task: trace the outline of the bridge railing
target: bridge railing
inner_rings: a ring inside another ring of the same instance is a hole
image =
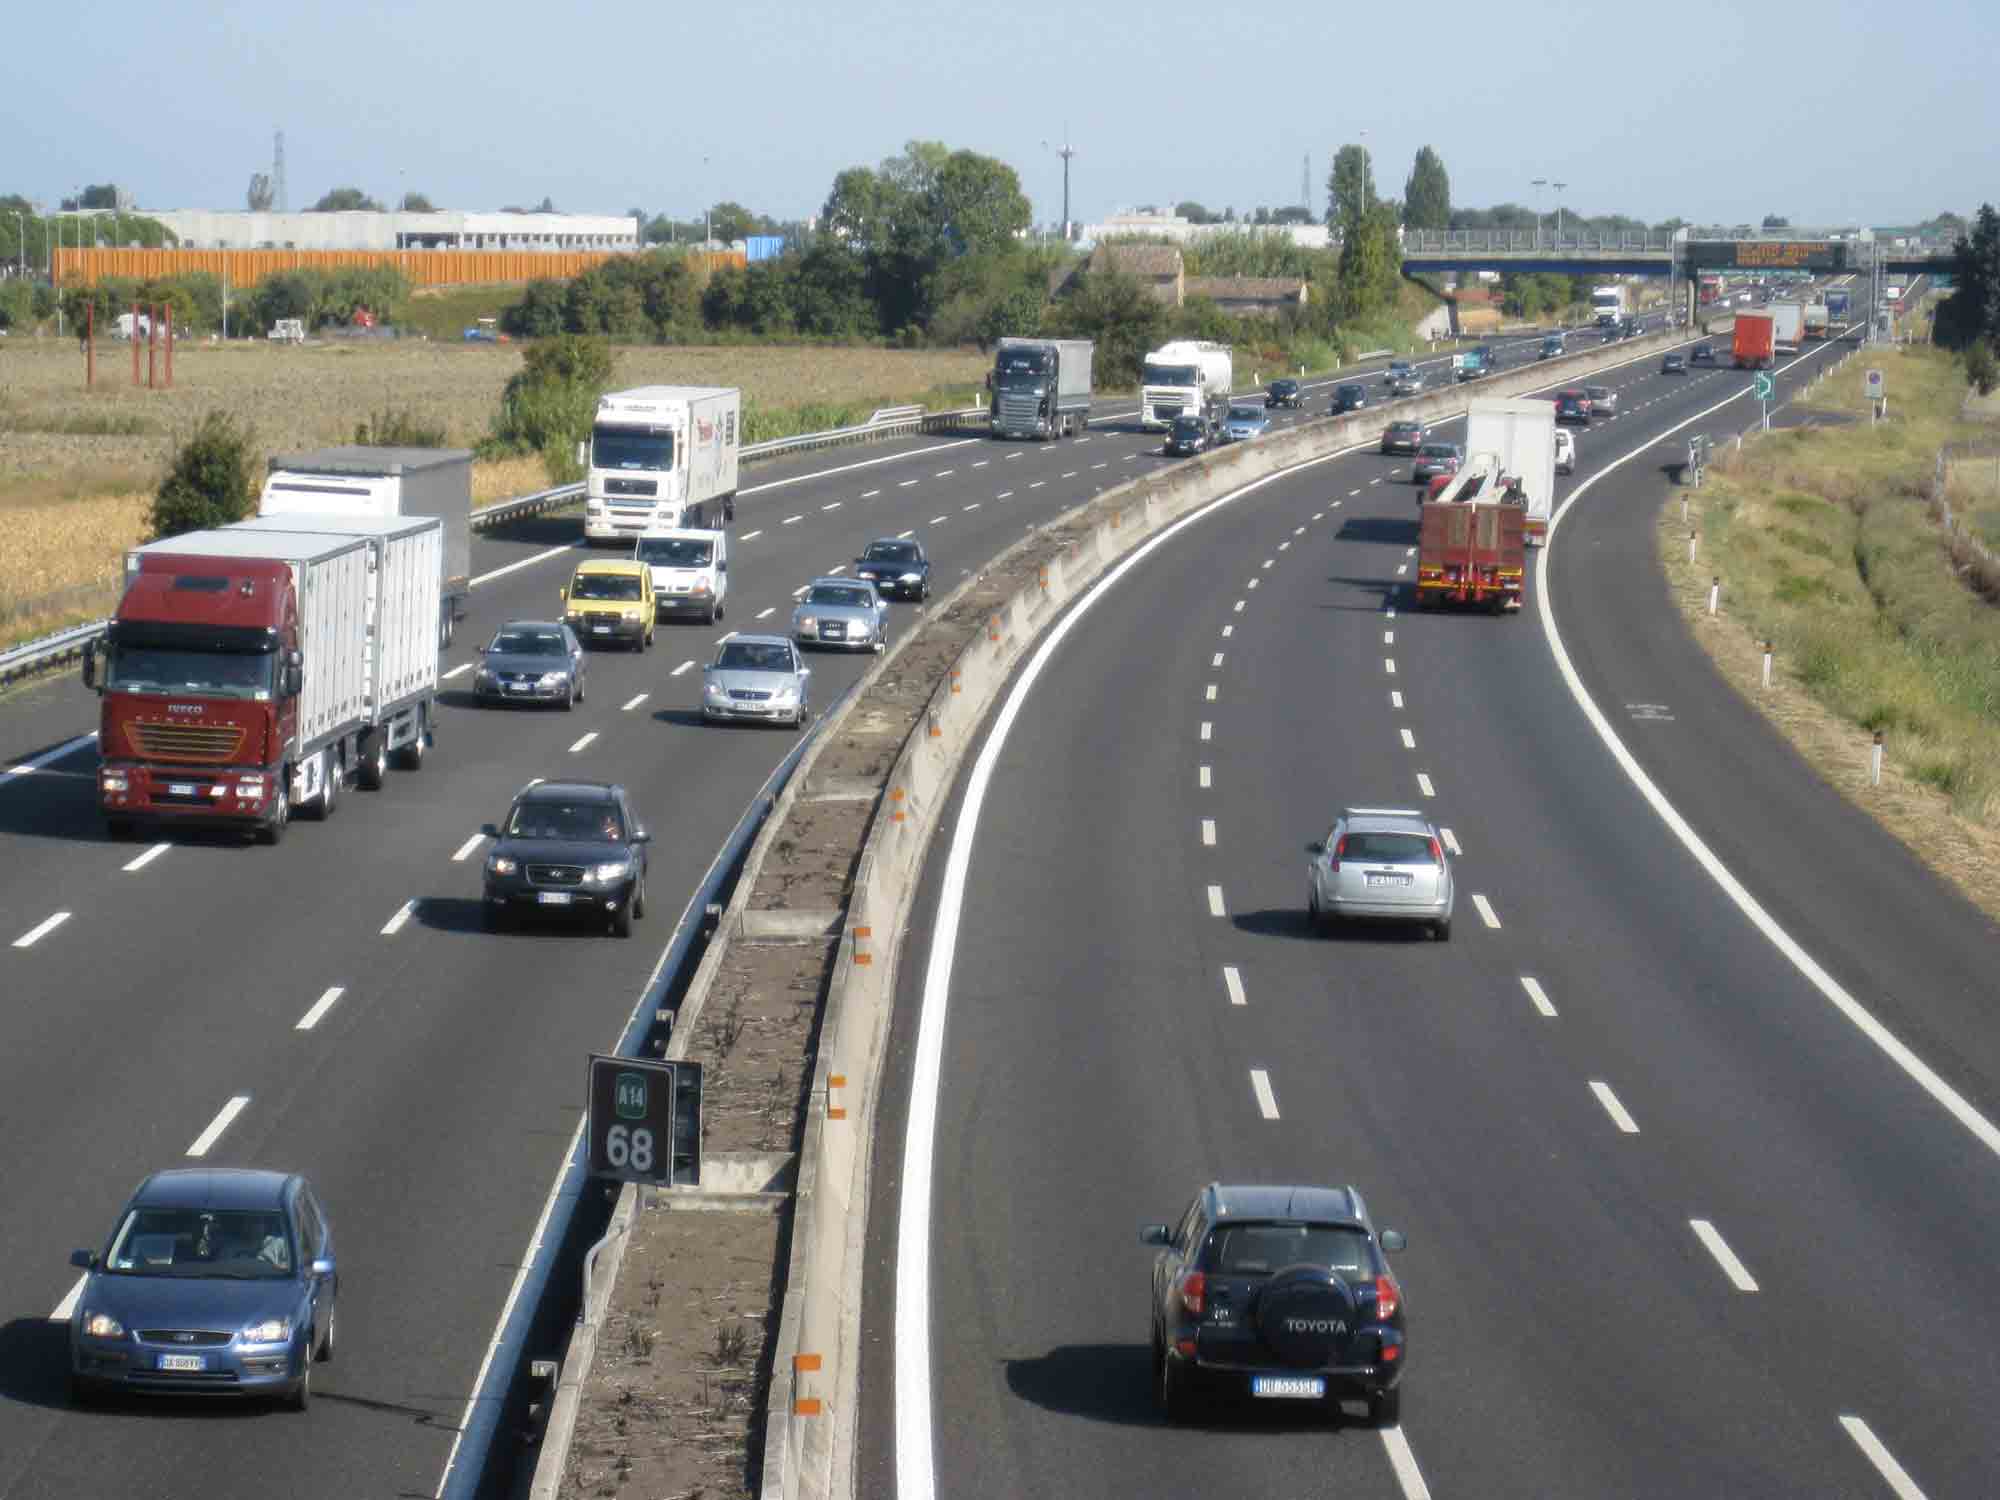
[[[1609,232],[1569,230],[1558,231],[1546,225],[1539,233],[1534,229],[1405,230],[1402,247],[1405,255],[1431,253],[1569,253],[1656,252],[1664,256],[1673,249],[1673,234],[1667,231],[1635,231]]]

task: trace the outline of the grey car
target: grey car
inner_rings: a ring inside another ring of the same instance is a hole
[[[299,1411],[309,1404],[312,1366],[334,1355],[338,1285],[332,1229],[325,1210],[303,1177],[265,1170],[179,1168],[148,1176],[129,1199],[102,1251],[76,1250],[70,1262],[86,1272],[69,1325],[69,1374],[72,1399],[81,1403],[108,1391],[275,1397]]]
[[[1224,424],[1225,439],[1230,442],[1248,441],[1264,435],[1269,429],[1269,416],[1263,405],[1239,404],[1229,407]]]
[[[833,576],[813,579],[792,618],[791,636],[800,646],[881,651],[885,648],[889,607],[872,583]]]
[[[1420,393],[1424,387],[1424,381],[1421,373],[1413,369],[1398,377],[1392,387],[1392,393],[1399,398]]]
[[[812,670],[804,665],[792,640],[777,635],[737,635],[723,643],[714,662],[703,668],[702,715],[707,722],[746,721],[786,724],[801,729],[809,719],[808,684]]]
[[[567,711],[585,698],[589,662],[580,641],[567,624],[557,621],[513,621],[502,626],[488,644],[480,648],[480,661],[474,676],[474,699],[480,706],[496,703],[558,703]]]
[[[1449,941],[1454,903],[1453,879],[1438,831],[1418,810],[1352,807],[1343,810],[1325,839],[1305,846],[1309,856],[1307,912],[1314,929],[1323,930],[1345,918],[1361,918],[1424,923],[1438,941]]]
[[[1618,405],[1618,396],[1616,391],[1606,385],[1585,385],[1584,394],[1590,399],[1592,419],[1614,415]]]

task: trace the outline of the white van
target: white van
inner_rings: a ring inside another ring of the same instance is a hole
[[[1559,474],[1568,475],[1574,472],[1576,453],[1575,438],[1568,427],[1557,427],[1554,434],[1555,440],[1554,453],[1555,469]]]
[[[728,584],[728,536],[720,530],[664,529],[644,532],[635,540],[634,558],[650,564],[656,601],[656,617],[663,619],[671,615],[696,615],[705,623],[713,623],[724,615]]]

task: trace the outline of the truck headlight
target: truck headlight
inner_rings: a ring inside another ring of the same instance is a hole
[[[127,776],[124,772],[105,771],[100,774],[100,787],[102,791],[122,793],[127,791],[129,785]]]
[[[119,1321],[104,1312],[86,1312],[82,1314],[81,1330],[88,1338],[115,1339],[124,1337],[125,1330]]]
[[[291,1333],[291,1320],[284,1318],[271,1318],[245,1328],[240,1336],[243,1342],[260,1344],[279,1343],[287,1341]]]

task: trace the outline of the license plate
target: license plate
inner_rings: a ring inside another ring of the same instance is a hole
[[[538,903],[548,905],[566,905],[571,903],[572,897],[570,893],[564,892],[540,892],[537,896]]]
[[[607,625],[596,625],[592,627],[593,634],[607,634],[611,633],[611,627]]]
[[[206,1370],[206,1356],[190,1354],[161,1354],[157,1360],[157,1368],[163,1371],[177,1371],[198,1372]]]
[[[169,783],[168,792],[173,795],[190,796],[196,794],[196,786],[191,783]]]
[[[1251,1380],[1251,1395],[1260,1398],[1293,1399],[1319,1399],[1325,1396],[1325,1383],[1322,1377],[1253,1376]]]
[[[1388,886],[1401,887],[1411,885],[1412,876],[1400,874],[1389,874],[1367,873],[1366,884],[1370,886]]]
[[[525,693],[532,691],[533,684],[521,682],[511,682],[505,685],[508,692]]]

